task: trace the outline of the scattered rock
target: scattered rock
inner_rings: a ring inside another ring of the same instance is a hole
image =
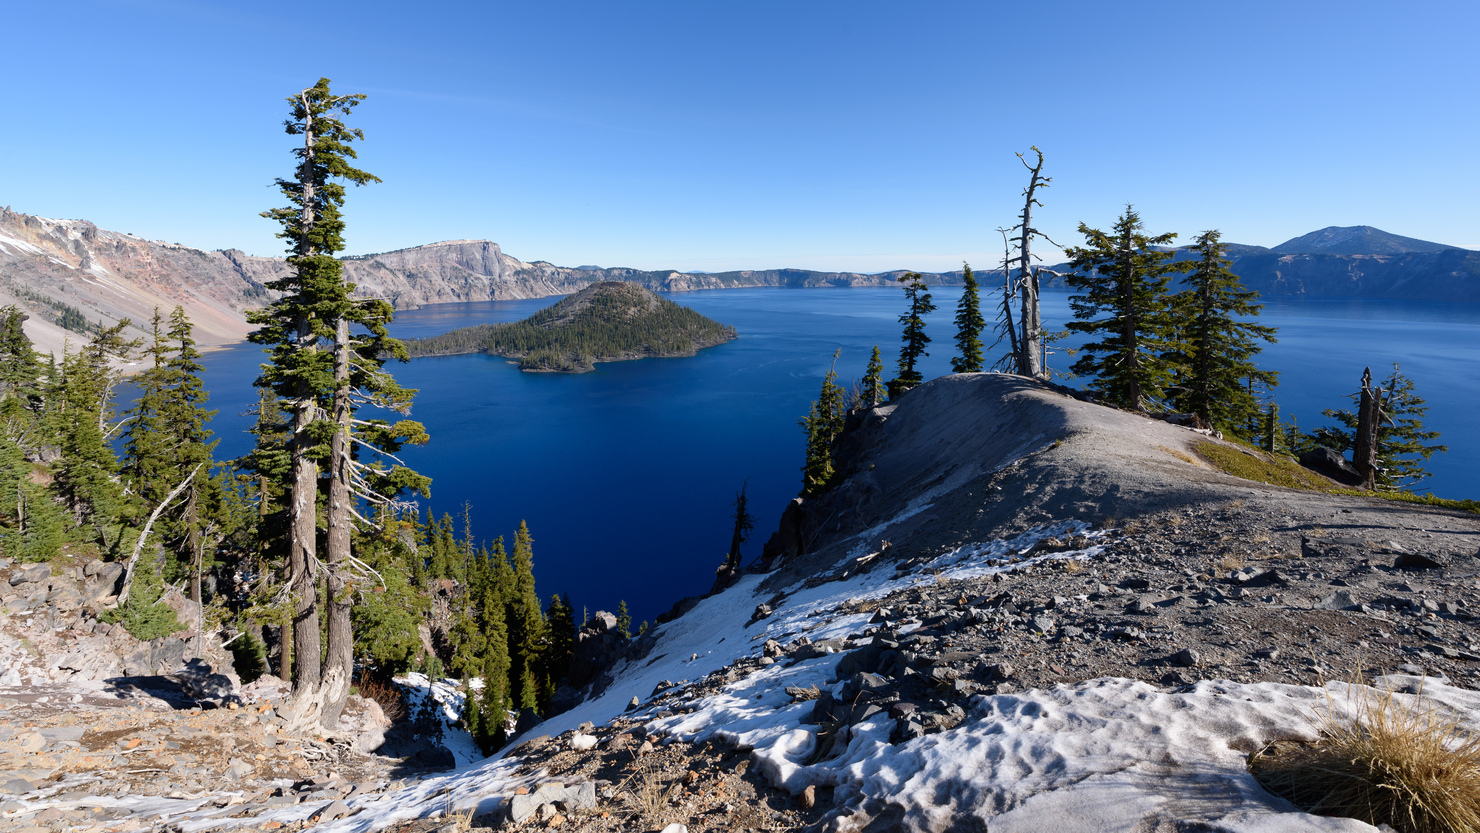
[[[18,586],[22,584],[39,582],[43,581],[51,575],[51,568],[49,564],[41,563],[25,568],[14,573],[8,582],[12,586]]]
[[[1201,657],[1197,652],[1189,648],[1184,648],[1167,658],[1171,664],[1179,667],[1190,668],[1199,666],[1201,663]]]
[[[1411,570],[1441,570],[1445,568],[1446,564],[1434,558],[1416,553],[1409,553],[1405,552],[1398,555],[1395,559],[1393,565],[1394,569]]]

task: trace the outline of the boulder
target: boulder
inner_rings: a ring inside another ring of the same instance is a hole
[[[1338,452],[1323,446],[1302,453],[1298,459],[1302,466],[1325,476],[1341,484],[1351,486],[1363,486],[1366,479]]]
[[[8,582],[12,586],[17,586],[22,584],[45,581],[51,574],[51,568],[49,564],[42,563],[29,566],[14,573]]]
[[[219,704],[240,700],[235,695],[235,687],[231,679],[224,674],[214,673],[213,666],[198,658],[192,658],[178,671],[173,675],[185,693],[198,702],[211,702]]]
[[[569,787],[553,782],[542,783],[533,793],[512,796],[508,804],[510,819],[514,824],[519,824],[547,808],[567,813],[580,809],[594,809],[596,805],[595,783],[589,782]]]

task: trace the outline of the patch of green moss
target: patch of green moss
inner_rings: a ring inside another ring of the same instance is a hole
[[[1245,479],[1285,487],[1358,497],[1375,497],[1395,501],[1462,510],[1480,514],[1480,501],[1444,499],[1431,495],[1397,491],[1370,491],[1337,487],[1329,480],[1308,470],[1289,459],[1270,455],[1233,439],[1234,446],[1205,441],[1197,443],[1196,450],[1200,456],[1225,473]]]
[[[1395,501],[1457,509],[1474,513],[1480,514],[1480,501],[1469,499],[1449,499],[1439,498],[1431,494],[1421,494],[1397,491],[1388,491],[1368,492],[1351,489],[1331,489],[1332,493],[1336,494],[1358,496],[1374,496]]]
[[[1236,477],[1289,488],[1327,492],[1332,491],[1331,482],[1287,459],[1273,456],[1251,449],[1246,452],[1243,448],[1204,441],[1197,444],[1196,449],[1198,453],[1220,470]]]

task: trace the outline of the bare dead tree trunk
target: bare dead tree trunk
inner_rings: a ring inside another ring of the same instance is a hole
[[[1364,488],[1371,490],[1375,488],[1375,479],[1377,471],[1377,454],[1382,388],[1372,388],[1370,368],[1364,368],[1361,385],[1356,434],[1354,438],[1353,466],[1364,478]]]
[[[1018,346],[1018,374],[1034,378],[1046,378],[1041,359],[1044,350],[1039,299],[1039,276],[1031,261],[1031,241],[1038,233],[1032,228],[1032,208],[1036,203],[1035,192],[1042,185],[1046,185],[1050,180],[1041,176],[1044,155],[1035,146],[1036,162],[1031,166],[1020,153],[1019,158],[1030,173],[1030,182],[1024,193],[1024,207],[1020,217],[1018,248],[1018,287],[1020,295],[1020,320],[1022,331]]]
[[[1011,248],[1007,229],[998,228],[1004,239],[1004,256],[1002,267],[1004,280],[1001,315],[1002,327],[1009,339],[1011,354],[1015,362],[1019,352],[1017,330],[1012,309],[1012,301],[1015,294],[1013,290],[1011,260]]]
[[[325,685],[331,680],[342,682],[339,692],[328,692],[321,719],[324,727],[333,728],[343,707],[352,673],[353,652],[352,648],[351,603],[345,572],[350,555],[354,517],[352,512],[350,434],[351,409],[349,376],[350,338],[347,319],[341,318],[336,323],[334,417],[336,428],[331,444],[331,463],[327,511],[326,562],[328,570],[328,643]]]
[[[179,495],[191,481],[200,467],[199,463],[183,481],[179,484],[157,505],[148,518],[137,540],[125,569],[123,581],[123,588],[120,592],[116,605],[121,606],[126,603],[130,592],[133,573],[150,531],[163,509]]]

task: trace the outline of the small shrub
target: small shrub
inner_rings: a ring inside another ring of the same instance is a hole
[[[174,610],[159,600],[163,594],[164,586],[155,566],[146,561],[141,561],[134,573],[128,601],[122,606],[109,611],[102,617],[103,621],[120,624],[139,641],[151,641],[188,628],[178,618]]]
[[[358,686],[360,696],[373,700],[378,704],[387,718],[393,722],[398,722],[406,717],[407,712],[400,689],[393,683],[386,683],[365,675],[361,680]]]
[[[1265,787],[1313,814],[1357,818],[1373,825],[1390,825],[1401,833],[1473,833],[1480,830],[1480,738],[1465,732],[1454,718],[1443,717],[1420,696],[1404,700],[1390,692],[1360,694],[1353,720],[1339,719],[1329,709],[1320,717],[1322,738],[1314,744],[1278,744],[1250,758],[1250,770]]]
[[[233,656],[233,666],[243,684],[251,684],[266,672],[266,647],[250,633],[247,632],[238,637],[227,646]]]

